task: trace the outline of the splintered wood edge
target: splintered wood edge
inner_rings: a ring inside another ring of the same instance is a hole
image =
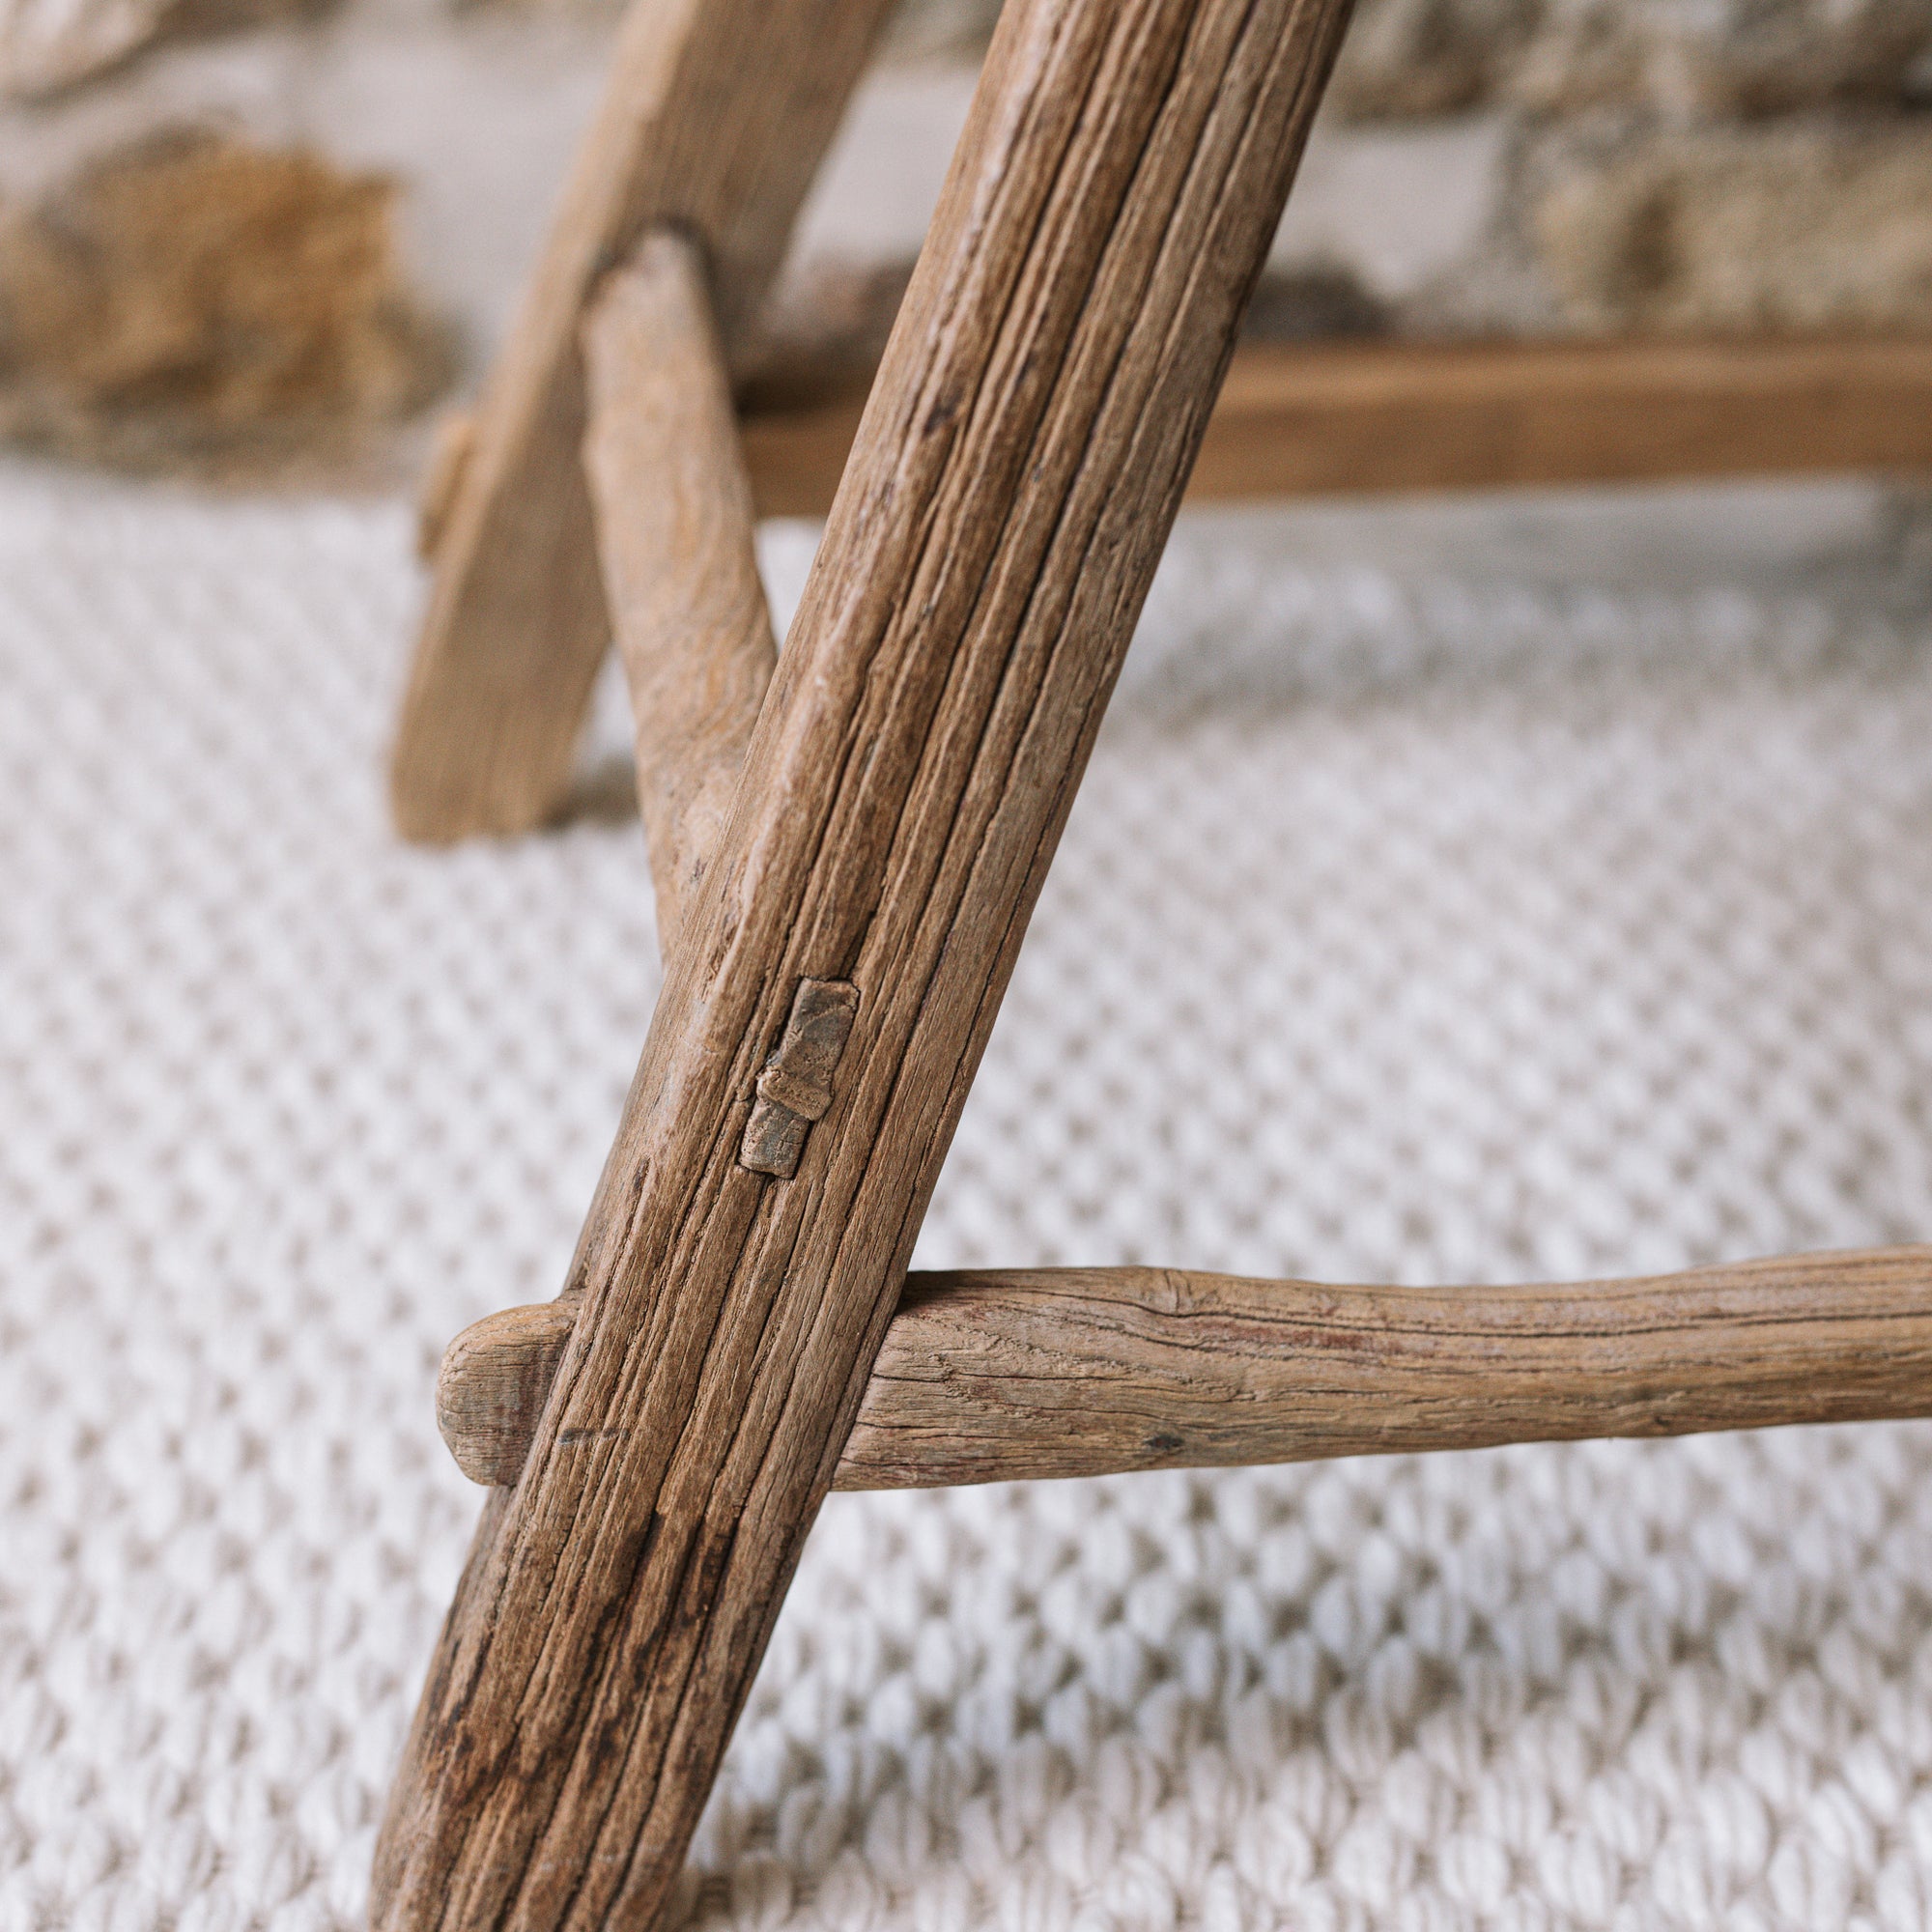
[[[1496,1289],[1347,1287],[1144,1268],[979,1271],[910,1276],[837,1471],[838,1489],[908,1488],[1174,1467],[1247,1464],[1593,1436],[1659,1436],[1790,1423],[1932,1416],[1932,1245],[1783,1258],[1620,1281]],[[451,1344],[439,1386],[438,1421],[460,1468],[478,1483],[514,1482],[570,1329],[571,1308],[554,1303],[488,1317]]]

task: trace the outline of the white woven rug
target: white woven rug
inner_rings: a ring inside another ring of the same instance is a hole
[[[311,1932],[358,1925],[376,1812],[477,1504],[434,1435],[431,1377],[445,1339],[487,1309],[554,1293],[617,1111],[658,979],[639,830],[609,811],[547,838],[430,855],[393,844],[380,810],[379,758],[416,592],[398,507],[216,503],[12,472],[0,472],[0,1919],[4,1932]],[[1932,1234],[1932,619],[1905,575],[1852,526],[1841,568],[1685,573],[1655,564],[1677,512],[1609,509],[1576,523],[1605,583],[1565,583],[1561,526],[1502,546],[1544,583],[1451,574],[1407,524],[1320,517],[1195,530],[1171,558],[946,1175],[922,1252],[928,1263],[1142,1260],[1370,1280],[1559,1276]],[[706,1925],[1069,1932],[1075,1927],[1920,1927],[1932,1917],[1932,1432],[1918,1424],[831,1501],[700,1834],[690,1907]],[[806,538],[777,533],[774,577],[795,584]]]

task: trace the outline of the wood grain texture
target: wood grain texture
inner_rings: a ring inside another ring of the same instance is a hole
[[[644,236],[628,264],[602,283],[583,327],[589,414],[584,449],[606,593],[632,702],[639,799],[650,855],[661,952],[668,953],[688,901],[722,836],[742,762],[778,657],[756,560],[750,491],[700,257],[688,237],[662,229]]]
[[[725,838],[688,915],[574,1266],[582,1304],[520,1480],[492,1510],[440,1640],[379,1842],[371,1916],[378,1928],[651,1925],[660,1915],[890,1321],[917,1230],[1166,536],[1247,296],[1262,264],[1347,14],[1342,0],[1010,0],[749,754]],[[832,1099],[790,1179],[763,1179],[737,1160],[753,1089],[804,978],[850,981],[860,998]]]
[[[1260,1463],[1597,1436],[1657,1436],[1783,1424],[1932,1415],[1932,1246],[1764,1260],[1646,1279],[1497,1289],[1348,1287],[1143,1268],[912,1275],[837,1471],[839,1489],[901,1488],[1169,1467]]]
[[[1405,1289],[1251,1279],[1159,1268],[1002,1270],[910,1274],[838,1466],[835,1489],[884,1489],[1283,1462],[1596,1436],[1667,1435],[1770,1425],[1932,1415],[1932,1246],[1779,1258],[1634,1280],[1498,1288]],[[554,1303],[486,1318],[451,1344],[439,1385],[439,1421],[459,1466],[478,1483],[514,1482],[536,1424],[570,1318]]]
[[[475,429],[474,413],[466,410],[450,410],[437,420],[418,485],[415,552],[420,562],[434,562],[473,447]]]
[[[436,1402],[438,1428],[464,1475],[487,1487],[513,1485],[526,1461],[530,1442],[580,1307],[576,1298],[560,1297],[550,1302],[510,1308],[492,1315],[463,1330],[448,1347],[440,1367]]]
[[[440,522],[432,591],[402,712],[391,770],[391,809],[405,837],[433,840],[527,830],[549,817],[563,794],[584,705],[610,635],[580,451],[586,417],[578,324],[595,284],[649,225],[682,226],[703,246],[726,346],[739,339],[779,261],[796,212],[892,0],[631,0],[601,107],[580,155],[519,319],[479,403],[472,440]]]
[[[1236,355],[1187,492],[1191,502],[1305,496],[1932,468],[1932,340],[1765,340],[1696,343],[1247,345]],[[744,448],[759,515],[824,515],[855,432],[862,402],[857,395],[745,418]]]

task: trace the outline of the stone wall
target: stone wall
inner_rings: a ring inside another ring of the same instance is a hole
[[[0,0],[0,435],[119,466],[193,465],[250,470],[405,462],[412,447],[392,430],[472,380],[503,329],[607,58],[617,0]],[[1275,335],[1932,330],[1932,0],[1362,0],[1253,323]],[[808,212],[772,324],[768,380],[810,350],[863,359],[886,327],[952,145],[994,10],[987,0],[909,0]]]

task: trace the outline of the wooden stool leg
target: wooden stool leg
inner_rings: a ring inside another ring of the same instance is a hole
[[[392,810],[405,836],[431,840],[528,830],[552,814],[563,794],[584,704],[610,637],[580,450],[585,418],[578,322],[597,281],[650,225],[681,226],[703,246],[726,345],[740,338],[780,260],[798,208],[892,0],[632,0],[601,110],[581,155],[517,327],[490,380],[440,520],[433,590],[403,707],[391,774]]]
[[[493,1501],[430,1675],[380,1843],[373,1910],[379,1928],[650,1926],[664,1905],[886,1331],[917,1230],[1112,688],[1339,38],[1347,0],[1011,0],[752,748],[725,838],[691,904],[573,1272],[582,1304],[517,1485]],[[741,1158],[755,1108],[796,1104],[803,1133],[794,1172],[777,1179]],[[800,1015],[843,1010],[850,1028],[835,1068],[798,1044]]]

